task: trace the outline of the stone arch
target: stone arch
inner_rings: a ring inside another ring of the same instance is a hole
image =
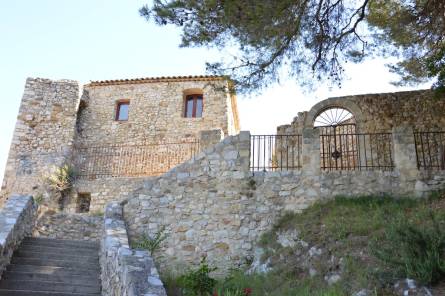
[[[346,97],[341,97],[337,98],[330,98],[322,101],[313,106],[306,116],[304,124],[304,128],[314,128],[314,121],[319,114],[326,110],[330,108],[340,108],[345,109],[352,113],[355,118],[355,122],[357,131],[361,130],[360,129],[360,125],[362,121],[362,113],[359,107],[350,98]]]
[[[188,95],[196,94],[200,94],[203,95],[203,89],[199,88],[190,88],[188,89],[184,89],[183,91],[183,95],[184,97]]]

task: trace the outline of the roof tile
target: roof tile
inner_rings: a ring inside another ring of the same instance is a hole
[[[173,76],[151,77],[142,78],[126,79],[109,80],[97,81],[92,81],[86,86],[102,86],[111,85],[132,84],[146,83],[167,82],[191,81],[205,81],[222,80],[226,78],[224,76],[210,75],[200,75],[194,76],[191,75],[187,76]]]

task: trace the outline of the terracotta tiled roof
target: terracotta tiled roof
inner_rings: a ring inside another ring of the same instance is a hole
[[[201,75],[197,76],[178,76],[156,77],[139,78],[133,79],[124,79],[112,80],[96,81],[92,81],[86,86],[103,86],[109,85],[132,84],[148,83],[165,82],[171,82],[194,81],[209,81],[222,80],[226,78],[224,76],[208,75]]]

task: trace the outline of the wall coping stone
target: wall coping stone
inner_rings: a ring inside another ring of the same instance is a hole
[[[126,227],[123,216],[123,205],[118,202],[113,202],[106,205],[104,216],[104,223],[103,236],[101,242],[101,256],[100,261],[101,265],[102,295],[111,295],[134,296],[138,295],[165,296],[167,295],[154,263],[148,251],[142,250],[132,250],[130,247]]]
[[[23,239],[27,236],[31,236],[37,214],[37,206],[34,202],[33,197],[29,195],[24,195],[12,194],[9,198],[0,212],[0,276],[10,262],[13,253],[18,247]]]

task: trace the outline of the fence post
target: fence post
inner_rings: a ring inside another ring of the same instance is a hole
[[[302,137],[302,173],[309,175],[320,175],[320,130],[315,128],[309,127],[303,128]]]
[[[201,151],[207,148],[215,145],[221,141],[224,137],[224,132],[220,129],[216,129],[212,130],[204,130],[199,132],[199,141],[200,149]]]
[[[395,169],[400,173],[400,177],[402,181],[415,180],[417,176],[419,171],[417,167],[416,147],[415,145],[414,132],[412,127],[408,125],[402,125],[400,126],[394,127],[392,132],[393,136],[394,154],[394,161]]]

